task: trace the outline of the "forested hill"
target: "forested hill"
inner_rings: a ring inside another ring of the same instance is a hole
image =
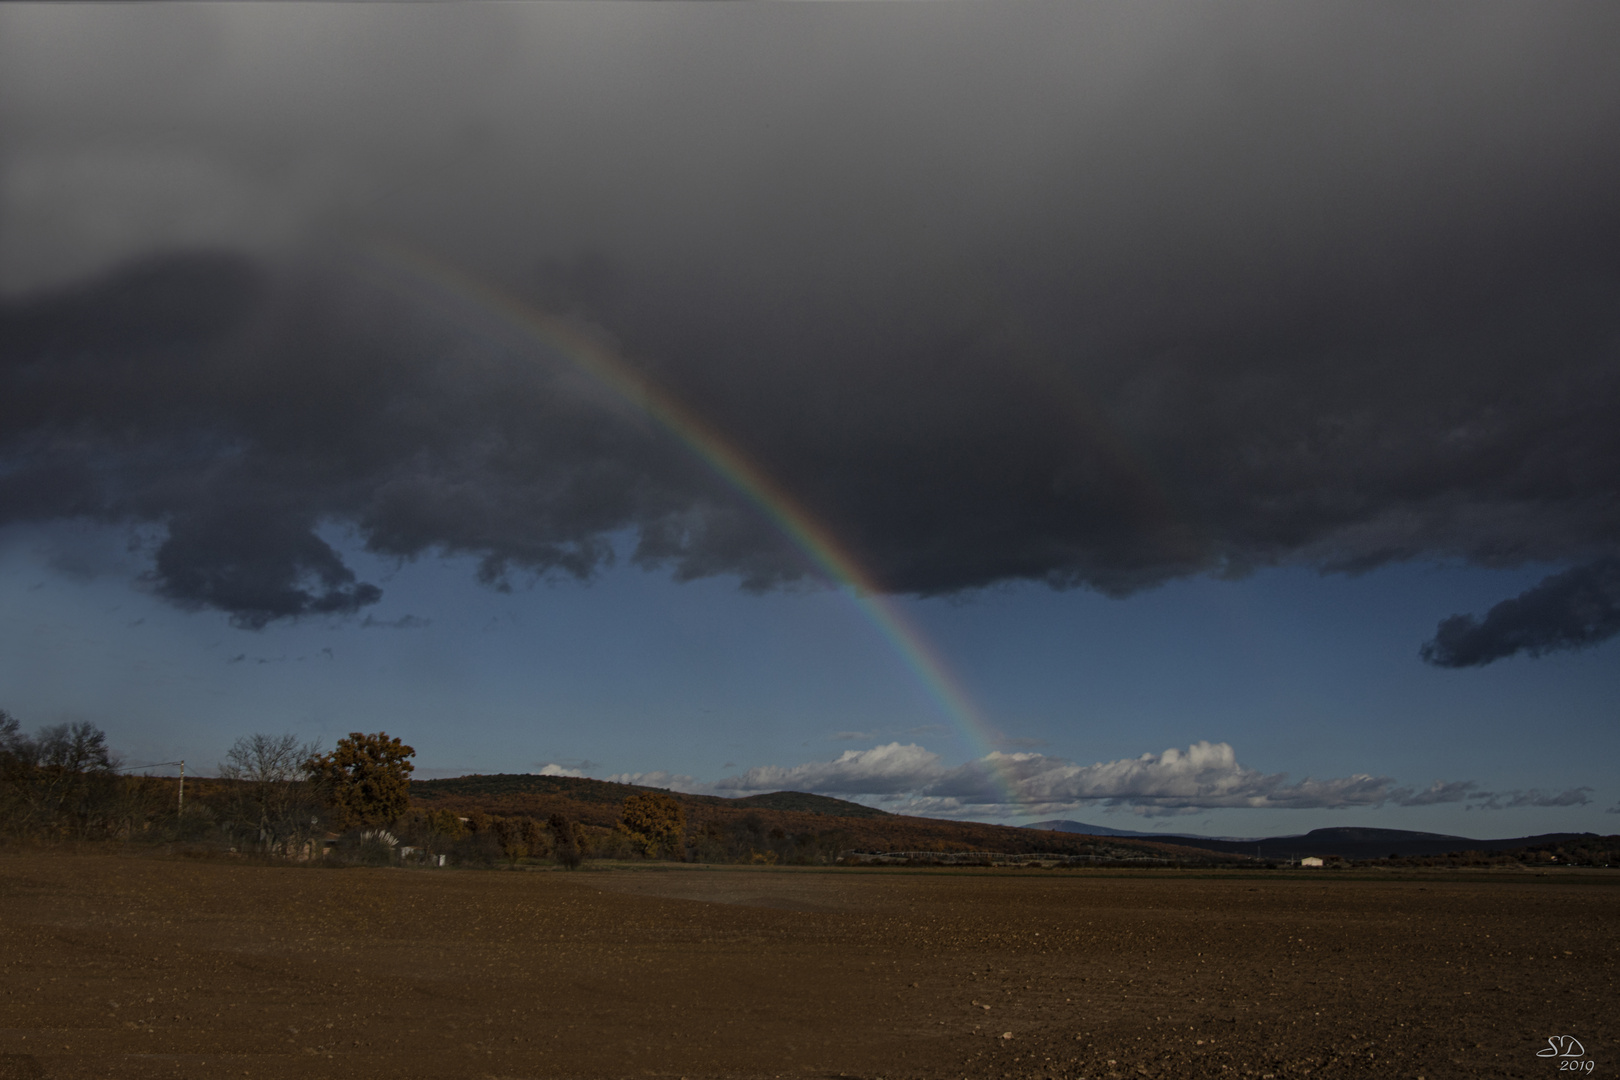
[[[410,781],[410,795],[413,801],[436,803],[448,800],[476,800],[481,803],[524,796],[555,796],[586,803],[620,804],[625,798],[655,789],[590,779],[532,774],[476,774],[452,778]]]
[[[583,803],[620,805],[629,796],[662,789],[583,778],[529,774],[491,774],[411,782],[411,799],[427,804],[455,800],[475,800],[482,804],[529,796],[555,796]],[[763,810],[788,811],[832,817],[864,818],[893,816],[885,811],[844,800],[801,792],[783,791],[737,798],[728,798],[667,792],[685,804]],[[485,811],[498,812],[492,805],[484,805]]]
[[[755,842],[785,845],[806,840],[826,850],[1032,853],[1041,852],[1082,855],[1106,859],[1149,859],[1203,862],[1237,861],[1245,858],[1148,841],[1071,835],[1010,826],[896,815],[839,799],[799,792],[780,792],[735,798],[665,792],[682,804],[692,835],[753,837]],[[612,832],[625,798],[659,789],[580,778],[508,774],[419,781],[411,783],[411,800],[425,810],[447,810],[463,816],[479,811],[501,817],[527,817],[542,821],[559,813],[589,828]]]

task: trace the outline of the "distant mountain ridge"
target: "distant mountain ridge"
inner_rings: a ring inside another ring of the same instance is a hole
[[[1068,820],[1053,820],[1031,824],[1030,828],[1092,835],[1158,839],[1168,843],[1223,853],[1253,855],[1265,858],[1296,858],[1310,856],[1337,856],[1352,859],[1438,855],[1464,851],[1506,851],[1541,845],[1555,844],[1597,835],[1590,833],[1560,833],[1493,839],[1481,839],[1408,830],[1360,827],[1332,827],[1313,830],[1307,833],[1247,839],[1206,837],[1187,834],[1147,833],[1108,829]]]
[[[1464,851],[1508,851],[1541,845],[1555,844],[1596,835],[1588,833],[1560,833],[1492,839],[1480,839],[1401,830],[1340,827],[1313,830],[1301,836],[1270,837],[1252,841],[1221,841],[1187,837],[1175,842],[1200,849],[1233,854],[1255,854],[1267,858],[1295,858],[1309,856],[1338,856],[1351,859],[1440,855]]]

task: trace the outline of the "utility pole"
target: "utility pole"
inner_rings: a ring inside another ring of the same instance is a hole
[[[137,766],[127,766],[114,771],[125,772],[162,767],[172,765],[178,765],[180,769],[178,789],[177,808],[177,818],[183,811],[185,764],[184,760]]]

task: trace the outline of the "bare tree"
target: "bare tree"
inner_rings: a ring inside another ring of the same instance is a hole
[[[39,766],[56,774],[78,776],[89,774],[110,772],[113,765],[104,732],[91,722],[81,722],[43,728],[35,740]]]
[[[19,829],[24,826],[29,801],[27,797],[32,770],[28,761],[32,750],[27,745],[28,741],[21,735],[19,720],[0,709],[0,822],[12,829]]]
[[[236,782],[236,821],[257,831],[257,844],[270,851],[285,848],[309,829],[320,803],[310,778],[307,762],[321,752],[318,742],[303,743],[293,734],[273,735],[257,733],[240,737],[227,752],[217,771],[219,778]]]
[[[22,740],[19,721],[3,709],[0,709],[0,756],[11,756],[14,752],[14,746]]]
[[[0,777],[5,789],[0,796],[5,805],[7,823],[18,832],[39,830],[86,836],[105,828],[115,787],[112,757],[103,731],[89,721],[43,728],[32,739],[22,735],[16,719],[0,712]]]

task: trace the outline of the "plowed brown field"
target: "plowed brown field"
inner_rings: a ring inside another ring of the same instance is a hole
[[[1390,878],[1319,873],[817,870],[667,867],[562,873],[289,868],[98,854],[0,853],[0,1080],[22,1077],[692,1077],[1560,1077],[1560,1063],[1613,1077],[1620,1001],[1620,874],[1608,872]],[[1552,1035],[1575,1035],[1586,1056],[1562,1062],[1536,1056]]]

